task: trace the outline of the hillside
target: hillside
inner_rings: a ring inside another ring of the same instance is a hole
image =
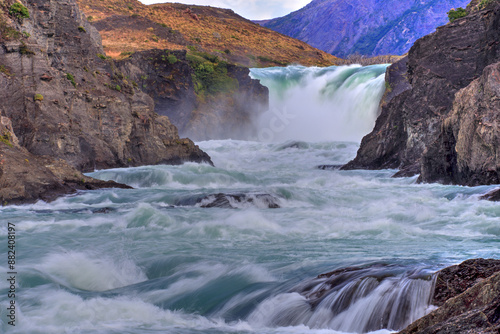
[[[116,0],[78,0],[80,7],[87,16],[88,20],[99,30],[106,55],[115,58],[123,58],[135,51],[155,49],[187,50],[191,52],[201,51],[217,55],[220,59],[233,63],[251,67],[266,66],[277,66],[295,63],[310,65],[326,66],[335,64],[336,58],[307,44],[258,25],[236,14],[230,10],[211,7],[167,3],[147,6],[135,0],[124,1]]]
[[[284,34],[301,40],[315,47],[339,57],[344,57],[357,53],[368,56],[375,56],[389,54],[400,55],[405,54],[417,39],[434,31],[436,27],[440,26],[448,22],[447,12],[452,8],[465,7],[471,0],[433,0],[411,1],[383,0],[313,0],[309,5],[284,17],[274,19],[262,24],[267,27]]]

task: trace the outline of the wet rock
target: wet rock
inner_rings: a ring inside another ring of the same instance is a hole
[[[319,169],[324,170],[340,170],[342,166],[343,165],[320,165],[316,167]]]
[[[500,329],[500,260],[475,259],[466,261],[459,265],[446,268],[437,273],[436,286],[432,302],[441,307],[416,321],[400,332],[401,334],[420,333],[498,333]]]
[[[280,199],[274,195],[266,194],[232,194],[216,193],[218,194],[203,195],[176,200],[175,205],[184,206],[198,206],[204,208],[243,208],[247,207],[268,208],[280,208]]]
[[[483,199],[493,201],[500,201],[500,189],[497,189],[481,197],[481,199]]]

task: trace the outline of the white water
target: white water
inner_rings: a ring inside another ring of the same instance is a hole
[[[270,89],[270,111],[263,114],[258,121],[259,132],[256,138],[260,141],[282,141],[289,140],[322,141],[327,140],[360,142],[363,136],[371,131],[378,115],[378,105],[385,89],[384,84],[385,70],[388,65],[376,65],[364,67],[357,65],[339,67],[335,66],[324,68],[295,66],[260,69],[251,69],[251,76]]]
[[[16,224],[18,286],[16,327],[9,326],[6,321],[7,294],[9,287],[5,279],[0,280],[0,332],[25,334],[68,333],[146,333],[301,333],[308,334],[377,332],[384,333],[399,329],[431,309],[428,304],[432,284],[431,273],[450,264],[477,257],[500,258],[499,204],[479,200],[480,195],[492,190],[494,186],[472,188],[431,184],[415,184],[415,178],[392,179],[393,170],[365,171],[318,170],[317,165],[345,163],[354,157],[359,143],[342,141],[268,143],[247,141],[221,140],[198,143],[212,158],[216,166],[190,163],[179,166],[156,166],[98,171],[93,176],[130,184],[135,190],[112,189],[83,192],[47,203],[0,208],[0,244],[7,244],[7,221]],[[244,194],[253,200],[235,204],[235,208],[204,208],[189,199],[210,198],[219,193]],[[280,208],[268,209],[256,194],[268,194],[278,199]],[[354,271],[317,278],[319,274],[354,266]],[[7,273],[6,262],[0,261],[0,272]],[[1,247],[0,258],[7,258],[6,247]]]

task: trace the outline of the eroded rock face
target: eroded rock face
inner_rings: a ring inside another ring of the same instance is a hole
[[[485,68],[481,77],[475,80],[465,88],[459,91],[456,95],[452,110],[443,122],[440,134],[437,140],[429,146],[423,157],[421,180],[427,182],[438,182],[450,184],[457,184],[474,186],[484,184],[500,184],[500,112],[500,63],[496,63]]]
[[[73,193],[79,190],[89,190],[101,188],[130,188],[129,186],[111,181],[102,181],[85,176],[73,167],[69,166],[64,160],[52,158],[48,156],[39,156],[32,154],[18,144],[18,141],[10,126],[8,117],[1,116],[1,107],[0,116],[2,121],[0,125],[0,205],[36,202],[38,200],[51,201],[61,195]]]
[[[343,168],[349,169],[361,168],[370,169],[399,168],[401,177],[420,173],[423,152],[441,135],[442,122],[452,109],[456,93],[481,76],[485,67],[500,61],[500,6],[498,5],[474,12],[465,17],[441,27],[434,33],[419,39],[409,51],[408,58],[393,65],[388,70],[386,95],[381,104],[381,113],[372,132],[363,139],[356,158]]]
[[[29,0],[25,2],[31,17],[22,21],[10,21],[17,31],[27,31],[26,36],[2,42],[0,46],[0,62],[10,74],[0,73],[0,97],[6,116],[11,118],[13,129],[21,145],[35,155],[45,155],[66,160],[68,164],[82,171],[90,171],[95,169],[165,163],[175,164],[187,161],[210,162],[210,158],[188,139],[180,139],[176,129],[167,118],[156,114],[153,99],[132,84],[117,69],[113,61],[104,58],[99,35],[80,11],[75,1],[49,0]]]
[[[493,260],[476,259],[466,261],[459,265],[446,268],[438,273],[434,302],[441,307],[416,321],[400,332],[401,334],[416,333],[491,333],[498,333],[500,329],[500,260]]]

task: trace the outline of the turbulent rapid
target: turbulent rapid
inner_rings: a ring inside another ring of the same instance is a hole
[[[7,245],[8,236],[7,221],[16,225],[17,305],[17,323],[14,328],[6,323],[9,284],[5,278],[0,281],[0,333],[88,333],[111,334],[134,333],[264,333],[386,333],[400,329],[434,308],[429,302],[436,270],[470,258],[500,258],[499,229],[500,206],[478,198],[495,186],[465,187],[416,183],[416,178],[391,178],[393,170],[369,171],[342,171],[334,168],[322,170],[319,165],[341,165],[354,157],[360,143],[331,138],[327,140],[281,140],[278,133],[272,142],[221,140],[198,143],[212,158],[215,165],[187,163],[179,166],[165,165],[95,171],[90,176],[129,184],[136,189],[110,189],[80,192],[49,203],[1,207],[0,244]],[[9,272],[5,260],[0,262],[0,272]],[[7,249],[2,245],[0,258],[7,259]],[[308,84],[301,81],[293,82],[297,88]],[[317,121],[321,127],[324,120],[318,116]]]

